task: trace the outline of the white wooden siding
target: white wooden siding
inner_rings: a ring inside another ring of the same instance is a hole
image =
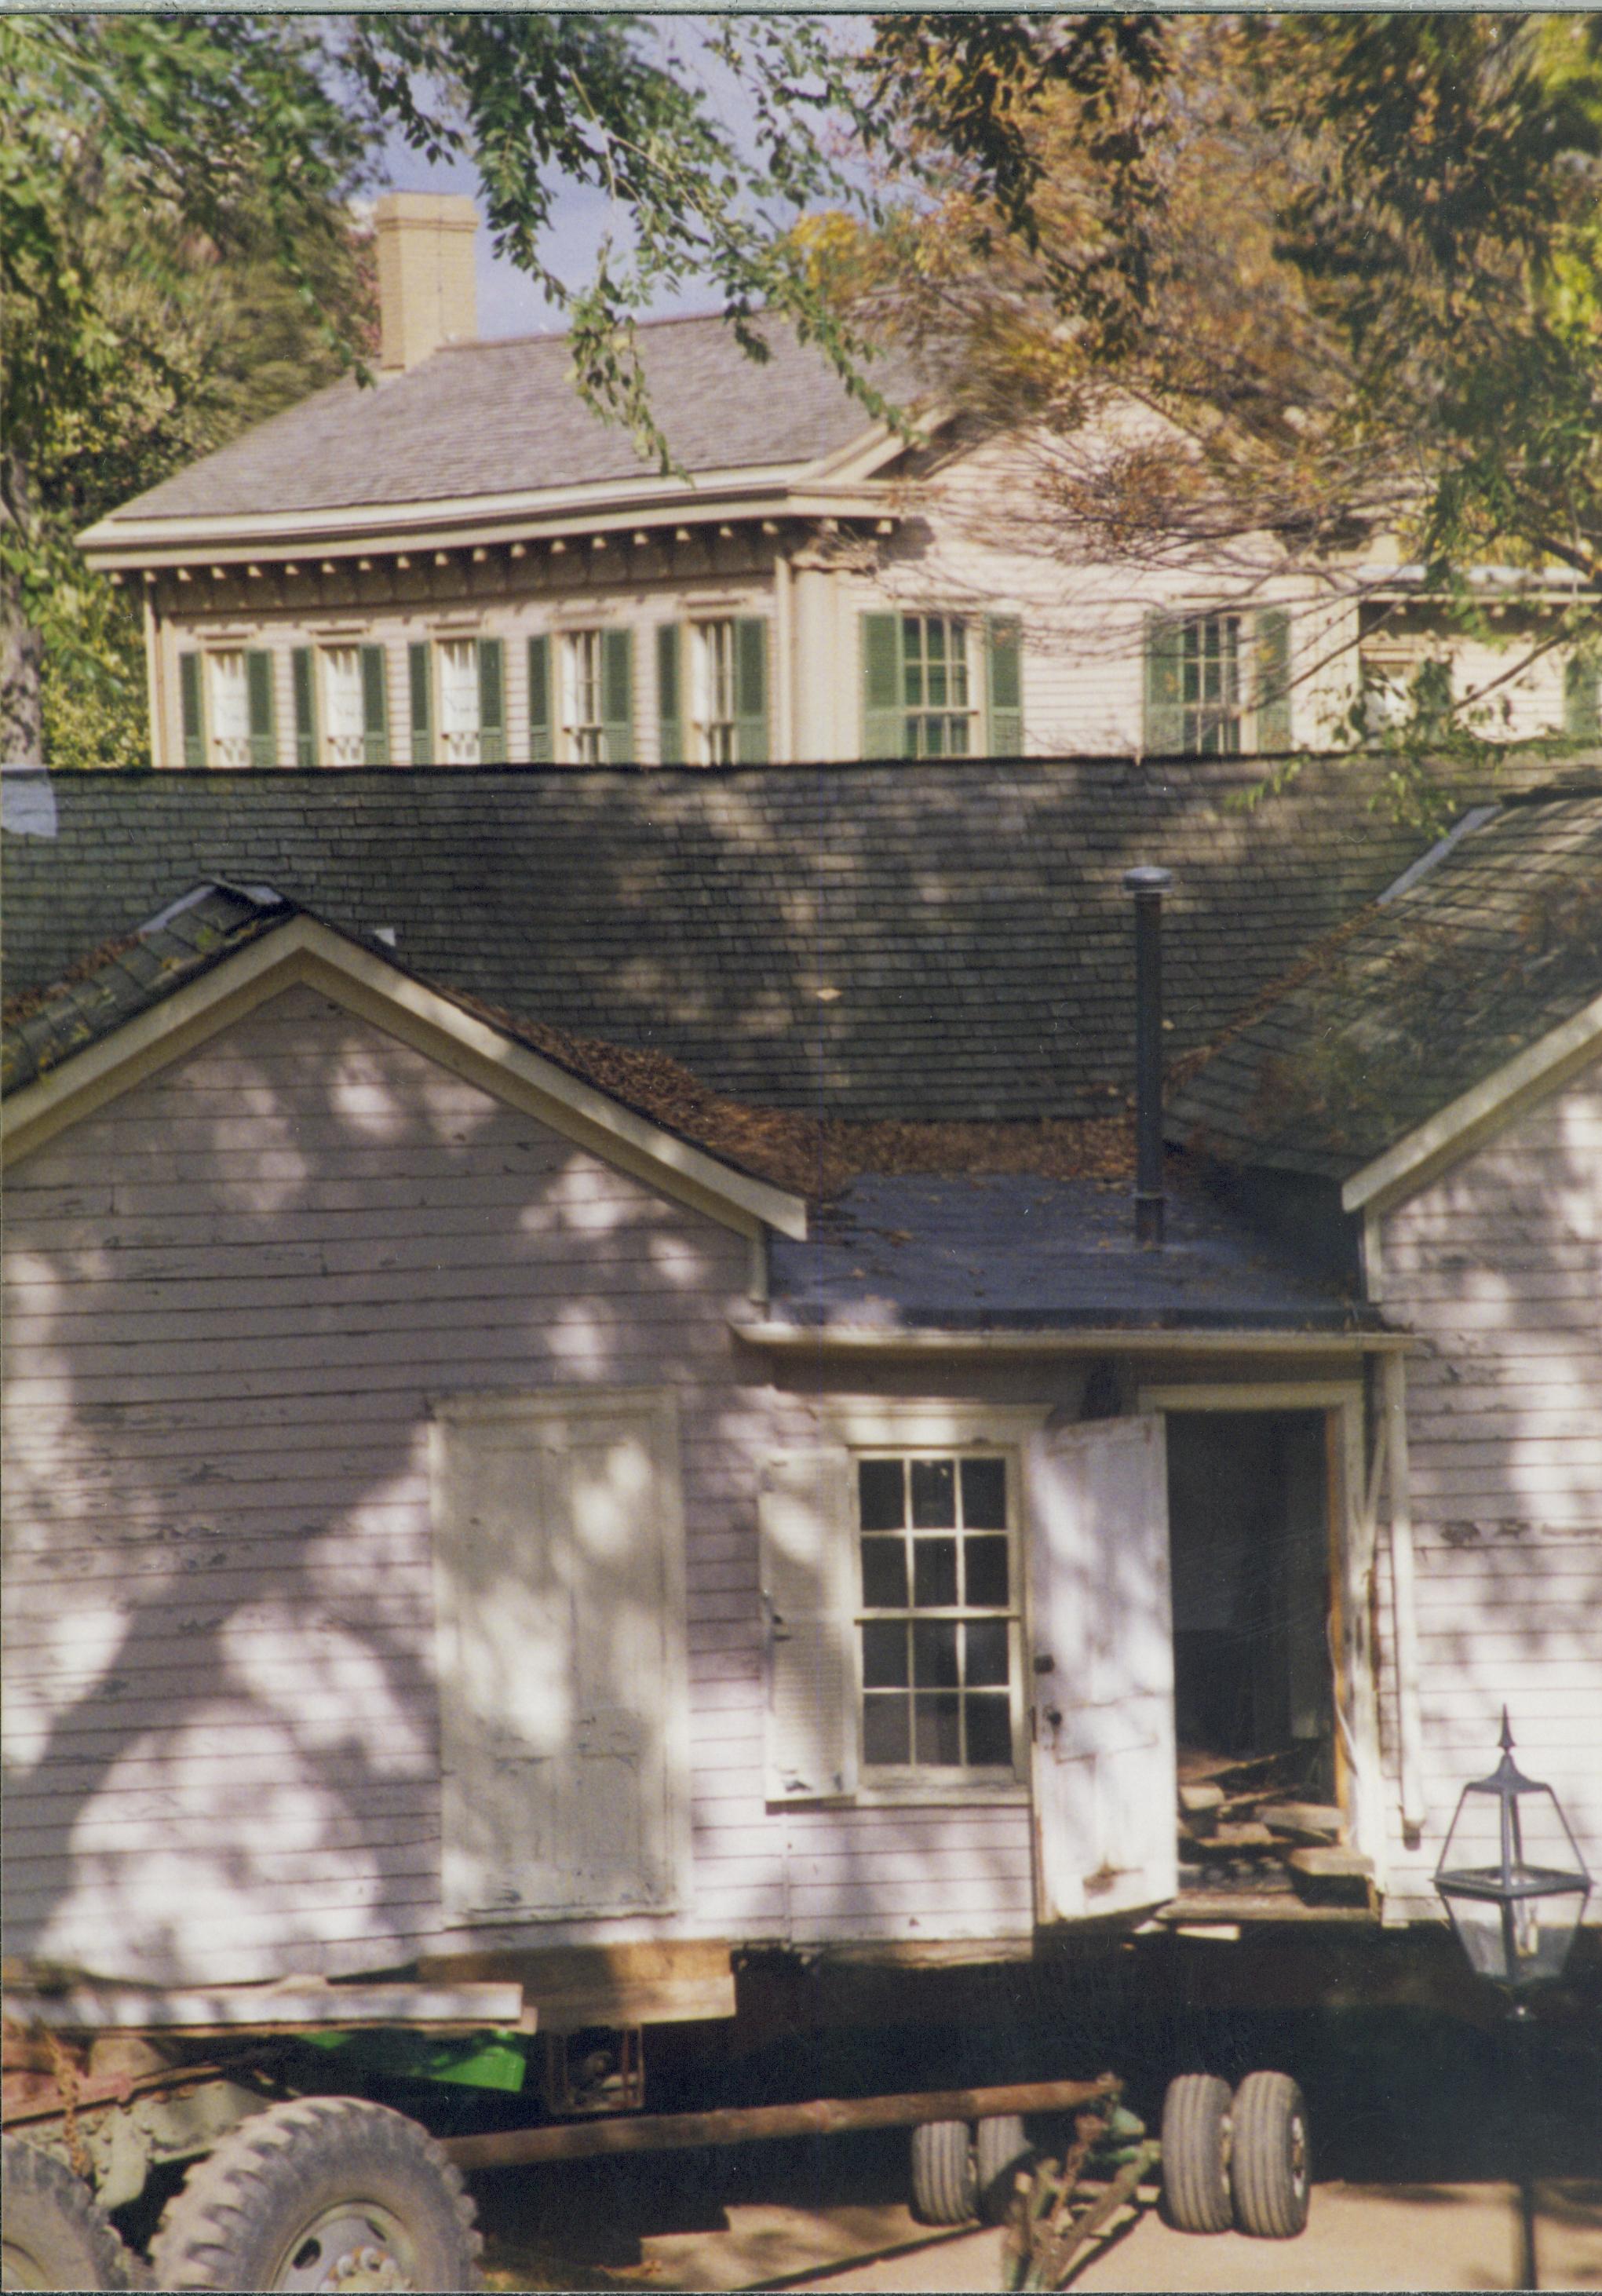
[[[7,1177],[6,1811],[8,1948],[167,1982],[375,1967],[426,1950],[531,1941],[526,1927],[447,1932],[440,1910],[440,1762],[427,1446],[431,1401],[469,1391],[672,1385],[678,1396],[686,1525],[693,1895],[681,1914],[542,1925],[541,1940],[710,1934],[741,1940],[1026,1935],[1030,1923],[1028,1810],[1017,1806],[769,1812],[765,1801],[756,1503],[762,1465],[777,1449],[819,1439],[817,1408],[735,1371],[727,1317],[746,1305],[747,1246],[303,988],[294,988],[22,1160]]]
[[[1381,1250],[1383,1304],[1427,1343],[1409,1364],[1409,1428],[1416,1546],[1425,1831],[1416,1846],[1395,1833],[1390,1847],[1391,1913],[1425,1915],[1439,1911],[1430,1878],[1462,1785],[1494,1767],[1501,1703],[1508,1703],[1521,1767],[1557,1791],[1591,1871],[1602,1873],[1602,1075],[1596,1069],[1527,1110],[1485,1145],[1384,1218]],[[1396,1828],[1397,1691],[1387,1635],[1382,1638],[1380,1712],[1393,1828]],[[1390,1617],[1389,1563],[1381,1539],[1379,1617]]]

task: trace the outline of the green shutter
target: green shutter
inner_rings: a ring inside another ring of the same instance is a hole
[[[506,757],[503,642],[499,638],[481,640],[478,648],[480,715],[480,758],[482,763],[504,763]]]
[[[768,696],[768,623],[763,619],[739,619],[735,627],[735,759],[742,766],[768,764],[770,758]]]
[[[864,758],[899,758],[903,747],[903,714],[901,705],[901,617],[892,613],[869,612],[860,615],[863,754]]]
[[[186,767],[203,767],[206,762],[201,676],[201,657],[197,652],[185,652],[178,657],[179,670],[183,762]]]
[[[1256,726],[1256,749],[1261,753],[1284,753],[1292,747],[1292,693],[1289,611],[1282,607],[1264,609],[1257,614],[1255,626]]]
[[[551,638],[543,635],[528,640],[528,762],[548,763],[554,760],[555,750],[552,703],[552,668]]]
[[[291,651],[296,767],[308,769],[317,765],[312,654],[309,648],[300,646]]]
[[[617,765],[632,761],[635,744],[633,714],[632,632],[627,628],[605,630],[603,635],[603,751],[604,763]]]
[[[273,661],[270,652],[251,650],[245,654],[251,760],[252,767],[272,767],[277,764],[273,686]]]
[[[1575,650],[1565,668],[1565,729],[1567,735],[1579,742],[1593,743],[1602,738],[1602,649],[1588,646]]]
[[[388,766],[390,761],[388,718],[387,652],[382,645],[365,645],[360,649],[364,734],[364,762],[369,766]]]
[[[987,624],[987,755],[995,758],[1016,758],[1022,756],[1023,734],[1022,699],[1022,625],[1016,618],[993,618]]]
[[[428,765],[433,762],[431,724],[431,689],[430,648],[427,642],[411,644],[408,648],[409,662],[411,734],[411,760],[414,765]]]
[[[1145,707],[1143,748],[1147,755],[1166,756],[1180,754],[1184,747],[1182,669],[1183,622],[1175,617],[1154,611],[1147,615],[1145,645]]]
[[[677,766],[686,761],[683,713],[683,652],[684,633],[679,624],[659,625],[656,636],[656,661],[660,763]]]

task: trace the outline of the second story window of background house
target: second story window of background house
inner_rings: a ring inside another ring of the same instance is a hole
[[[868,611],[860,616],[861,652],[862,755],[867,758],[1019,756],[1023,743],[1022,624],[1012,615],[965,619],[950,615]]]
[[[604,763],[604,731],[603,633],[597,629],[573,633],[565,644],[566,690],[564,716],[571,760],[587,766]]]
[[[273,658],[266,650],[222,649],[181,651],[177,657],[181,755],[185,767],[271,767],[277,764]]]
[[[414,643],[408,648],[412,763],[417,764],[474,765],[504,763],[505,757],[505,666],[503,640],[449,637]],[[385,757],[369,756],[368,762],[387,762]]]
[[[712,765],[729,765],[736,762],[736,722],[735,624],[731,619],[696,625],[694,633],[694,713],[700,752],[696,762]]]
[[[325,738],[325,762],[333,766],[355,766],[366,762],[366,730],[360,648],[354,645],[325,648],[321,655]]]
[[[1242,748],[1241,617],[1232,614],[1211,616],[1187,622],[1182,632],[1181,656],[1182,747],[1187,755],[1238,755]]]
[[[473,639],[443,640],[437,646],[439,682],[440,763],[450,765],[470,765],[481,762],[481,734],[479,647]]]
[[[1147,755],[1213,757],[1285,752],[1292,746],[1292,688],[1291,614],[1288,607],[1274,605],[1248,610],[1180,612],[1157,608],[1146,616],[1144,643],[1144,750]]]
[[[212,652],[207,656],[210,731],[209,758],[214,765],[226,767],[240,767],[251,765],[251,727],[245,653],[241,649]]]
[[[967,627],[963,621],[942,615],[902,616],[903,754],[913,758],[969,755],[974,750]]]
[[[571,631],[561,639],[562,759],[582,767],[630,763],[634,756],[632,633],[623,628]]]

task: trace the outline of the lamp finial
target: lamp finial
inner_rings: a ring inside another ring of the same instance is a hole
[[[1508,1706],[1504,1704],[1502,1712],[1501,1731],[1499,1743],[1505,1753],[1510,1753],[1514,1743],[1511,1732]]]

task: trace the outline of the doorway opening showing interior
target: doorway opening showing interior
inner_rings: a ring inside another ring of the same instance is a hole
[[[1342,1838],[1333,1672],[1329,1417],[1323,1410],[1171,1411],[1166,1420],[1182,1887],[1293,1888],[1284,1856],[1294,1843]]]

